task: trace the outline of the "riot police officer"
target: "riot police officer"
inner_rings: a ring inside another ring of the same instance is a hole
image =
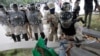
[[[25,40],[28,40],[27,31],[26,31],[25,18],[25,14],[21,11],[18,9],[18,5],[16,4],[11,4],[10,6],[11,10],[9,11],[10,13],[10,20],[9,18],[10,22],[11,25],[13,29],[12,33],[13,31],[13,38],[15,39],[15,43],[17,41],[21,41],[21,35],[20,37],[21,33],[23,38],[24,36]]]
[[[70,56],[70,51],[73,45],[72,43],[75,43],[70,41],[74,41],[78,43],[79,43],[79,41],[83,40],[82,29],[82,28],[77,22],[77,20],[73,20],[73,12],[69,10],[72,9],[70,7],[70,3],[66,2],[64,3],[63,3],[62,7],[62,11],[60,15],[59,23],[58,28],[58,36],[60,39],[63,35],[65,40],[65,37],[67,42],[69,41],[69,43],[66,43],[70,45],[68,47],[67,45],[66,51],[67,55]]]
[[[38,40],[38,36],[39,38],[38,33],[39,32],[40,32],[41,37],[45,38],[45,35],[43,31],[43,27],[42,20],[41,21],[42,16],[39,10],[36,10],[35,4],[33,3],[29,5],[28,10],[28,11],[27,15],[29,23],[31,26],[32,30],[34,33],[35,39]],[[38,30],[39,30],[39,31],[38,31]]]
[[[10,30],[11,30],[10,25],[11,27],[9,19],[9,13],[2,4],[1,6],[0,4],[0,23],[4,28],[6,31],[6,36],[12,36]]]

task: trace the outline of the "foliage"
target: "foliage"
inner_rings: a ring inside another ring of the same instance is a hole
[[[14,49],[16,50],[11,50],[0,52],[0,56],[32,56],[32,51],[31,53],[32,49]]]
[[[100,31],[100,26],[99,21],[100,23],[100,15],[96,14],[93,14],[92,17],[91,25],[91,29],[98,31]],[[79,17],[81,17],[85,18],[84,17],[83,15],[81,16]]]
[[[2,4],[6,6],[7,6],[12,3],[23,4],[31,3],[34,2],[32,3],[38,2],[43,0],[0,0],[0,4]]]

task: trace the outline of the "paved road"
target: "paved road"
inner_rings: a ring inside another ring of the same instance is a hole
[[[23,41],[23,42],[12,43],[4,44],[0,45],[0,51],[7,50],[15,49],[24,48],[34,48],[37,41],[26,41],[28,42]],[[82,49],[81,48],[73,47],[71,51],[71,55],[74,56],[96,56],[96,55],[92,53]],[[59,43],[55,42],[49,42],[47,46],[50,47],[55,48],[55,50],[58,54],[59,53],[59,49],[58,46],[59,48]]]
[[[86,46],[98,49],[100,49],[100,43],[95,42],[87,45]]]
[[[81,48],[73,47],[71,51],[71,56],[98,56],[96,55],[95,55],[89,52],[82,49]],[[57,52],[59,49],[56,49]]]
[[[80,48],[74,47],[71,52],[72,52],[72,56],[97,56],[93,54]]]

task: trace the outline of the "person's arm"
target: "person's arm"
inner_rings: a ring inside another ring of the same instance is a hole
[[[100,7],[98,1],[99,0],[94,0],[95,4],[95,10],[97,8],[100,12]]]
[[[94,0],[96,6],[99,6],[98,1],[96,0]]]
[[[99,11],[100,9],[99,5],[98,0],[94,0],[95,4],[95,9],[96,7]]]
[[[72,45],[74,44],[70,43],[66,50],[67,56],[71,56],[71,52],[70,54],[71,48],[74,46]]]

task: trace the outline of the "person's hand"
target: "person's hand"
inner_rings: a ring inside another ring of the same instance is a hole
[[[97,8],[99,11],[100,13],[100,5],[98,5]]]
[[[66,51],[68,53],[71,49],[73,46],[73,45],[74,44],[70,43]]]

